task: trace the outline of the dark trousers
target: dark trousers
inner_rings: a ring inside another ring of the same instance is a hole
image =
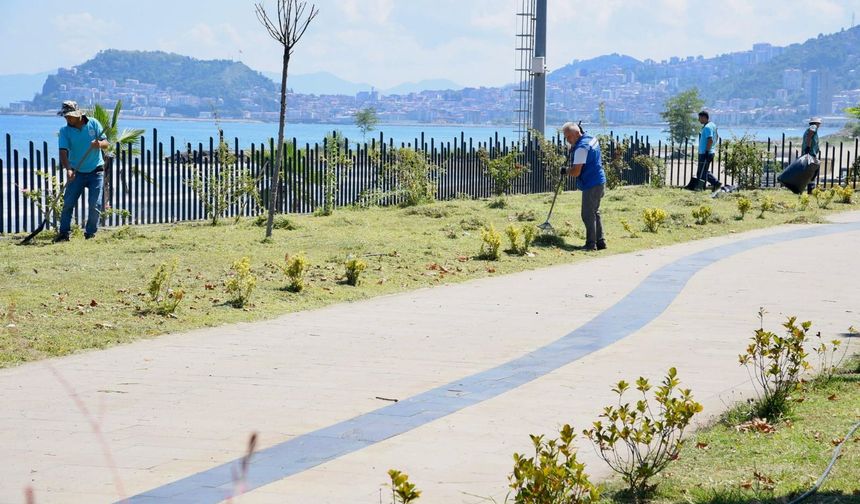
[[[582,191],[582,200],[581,215],[586,231],[586,248],[591,247],[604,242],[603,232],[600,213],[600,203],[604,194],[605,186],[602,184]]]
[[[807,185],[807,193],[811,194],[816,185],[818,178],[820,174],[820,164],[810,181]],[[802,152],[802,155],[810,154],[817,159],[820,153],[814,153],[807,149]]]
[[[710,171],[710,168],[714,159],[714,154],[701,154],[700,152],[698,162],[697,178],[701,180],[707,179],[707,181],[710,185],[715,186],[719,185],[719,182]]]

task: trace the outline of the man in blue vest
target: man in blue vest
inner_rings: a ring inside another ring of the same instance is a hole
[[[66,170],[67,180],[59,231],[54,242],[69,241],[73,209],[84,190],[88,189],[88,213],[85,231],[85,239],[92,239],[97,232],[103,195],[104,169],[104,161],[101,150],[109,147],[103,127],[97,120],[87,117],[74,101],[65,101],[57,115],[64,117],[68,125],[61,128],[58,136],[60,164]]]
[[[581,215],[586,231],[586,242],[583,250],[589,251],[606,249],[607,245],[604,238],[600,212],[600,203],[605,191],[606,176],[602,164],[600,145],[597,139],[585,133],[580,124],[569,122],[562,126],[563,135],[571,147],[568,153],[568,162],[566,167],[561,169],[562,177],[566,174],[577,178],[577,185],[582,193]]]

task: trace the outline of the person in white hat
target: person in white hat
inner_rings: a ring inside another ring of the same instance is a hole
[[[808,154],[818,159],[820,155],[819,137],[818,130],[822,122],[821,118],[816,117],[809,119],[809,126],[804,135],[803,139],[801,156]],[[816,172],[807,186],[807,193],[811,194],[816,185],[816,181],[819,175],[819,171],[817,169]]]
[[[54,242],[69,240],[73,210],[84,190],[88,189],[88,213],[85,230],[85,239],[94,238],[98,228],[103,191],[104,177],[104,160],[101,151],[109,147],[103,127],[96,119],[87,117],[85,112],[73,101],[65,101],[57,115],[64,117],[67,124],[60,129],[58,137],[60,160],[61,165],[66,171],[67,179],[59,230]]]

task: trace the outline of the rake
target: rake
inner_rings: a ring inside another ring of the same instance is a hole
[[[557,198],[560,192],[565,181],[566,174],[561,176],[558,185],[556,186],[554,195],[548,215],[544,223],[536,227],[543,232],[548,234],[555,235],[556,233],[553,227],[550,223],[550,219],[552,215]]]

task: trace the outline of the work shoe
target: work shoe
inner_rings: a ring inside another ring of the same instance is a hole
[[[69,234],[57,234],[52,241],[55,243],[63,242],[67,242],[71,240]]]
[[[596,251],[598,250],[598,246],[592,243],[586,243],[582,248],[583,251]]]
[[[599,241],[596,246],[596,249],[599,250],[603,250],[607,249],[607,245],[605,241]]]
[[[84,236],[86,240],[89,240],[95,238],[95,233],[91,234],[85,234]]]
[[[711,185],[711,188],[712,192],[716,192],[720,190],[722,188],[722,184],[718,182],[716,183]]]

